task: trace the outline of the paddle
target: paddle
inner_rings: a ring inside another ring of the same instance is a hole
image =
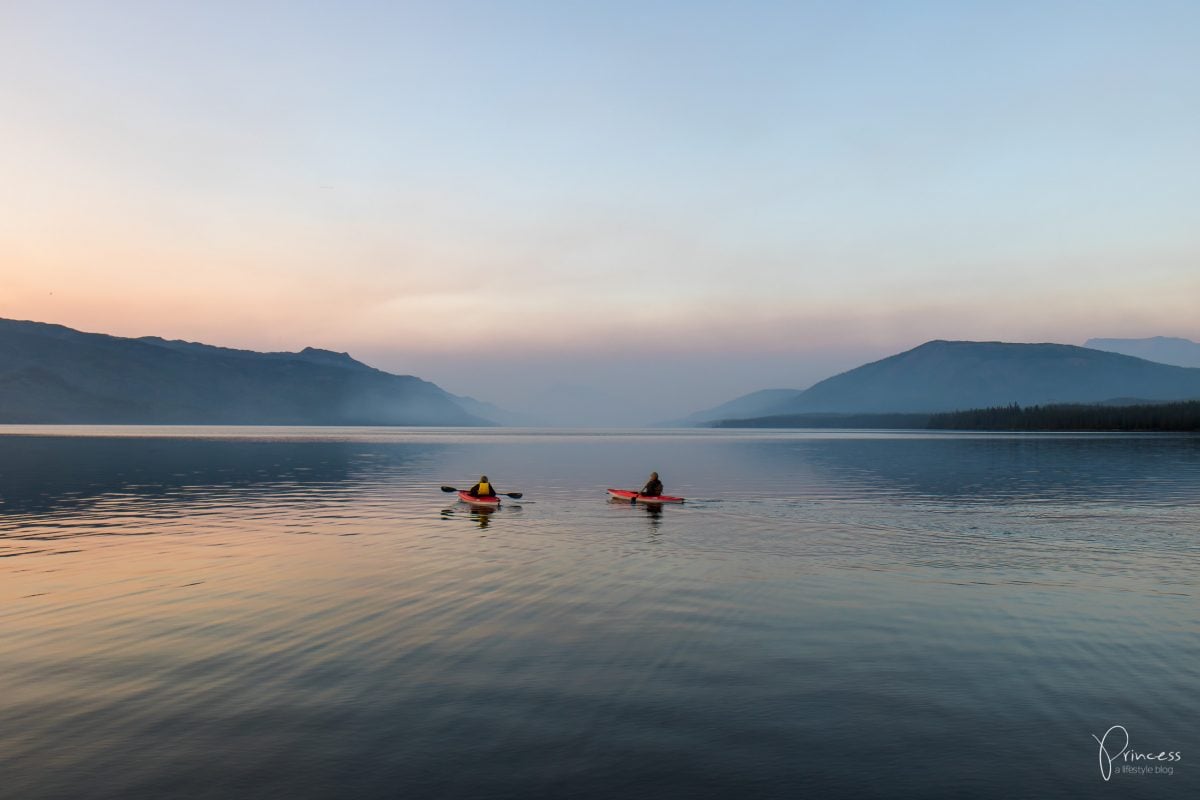
[[[513,499],[520,499],[523,497],[523,493],[519,492],[511,492],[509,493],[499,493]],[[446,493],[459,492],[457,488],[450,486],[441,486],[441,490]]]

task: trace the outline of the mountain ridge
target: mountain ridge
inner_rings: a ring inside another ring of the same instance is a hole
[[[1137,339],[1107,338],[1089,338],[1084,346],[1095,349],[1129,355],[1164,364],[1187,367],[1200,367],[1200,344],[1189,339],[1178,337],[1155,336]]]
[[[802,394],[803,390],[793,389],[763,389],[740,396],[712,408],[696,412],[676,421],[663,424],[669,426],[688,426],[727,419],[752,418],[765,415],[773,409]]]
[[[1120,397],[1135,397],[1153,402],[1200,398],[1200,369],[1165,365],[1126,355],[1058,343],[977,342],[939,339],[834,375],[777,404],[770,405],[754,418],[820,413],[931,413],[1017,404],[1096,403]],[[728,407],[751,394],[716,408]]]
[[[458,398],[434,384],[414,376],[387,373],[353,359],[349,354],[309,347],[297,353],[265,353],[155,337],[128,338],[76,330],[54,323],[0,319],[0,422],[43,423],[356,425],[490,425],[492,421],[468,412]]]

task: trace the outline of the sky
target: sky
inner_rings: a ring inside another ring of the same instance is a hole
[[[446,2],[0,2],[0,317],[38,320],[124,336],[155,335],[250,349],[327,348],[517,410],[571,409],[563,420],[635,424],[678,417],[760,388],[797,387],[936,338],[1081,343],[1089,337],[1200,336],[1200,3],[1123,2]]]

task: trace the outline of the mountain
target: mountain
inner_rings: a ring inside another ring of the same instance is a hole
[[[1133,356],[1160,363],[1186,367],[1200,367],[1200,344],[1184,338],[1158,336],[1139,339],[1093,338],[1085,342],[1085,347]]]
[[[384,373],[343,354],[309,347],[298,353],[262,353],[152,337],[128,338],[81,332],[60,325],[0,319],[0,423],[222,424],[321,425],[485,425],[491,422],[463,408],[465,401],[420,378]]]
[[[499,425],[520,427],[533,425],[531,420],[524,415],[512,412],[488,402],[478,400],[472,397],[455,395],[451,394],[450,396],[458,406],[469,414]]]
[[[747,394],[710,409],[693,413],[679,421],[666,424],[686,426],[699,425],[720,420],[757,418],[774,414],[777,409],[782,407],[802,394],[801,390],[791,389],[766,389]]]
[[[820,413],[856,414],[867,413],[923,413],[992,407],[1011,404],[1040,405],[1055,403],[1100,403],[1116,398],[1134,398],[1152,402],[1200,398],[1200,370],[1164,365],[1129,356],[1063,344],[1023,344],[938,340],[821,381],[808,389],[765,410],[757,417]]]

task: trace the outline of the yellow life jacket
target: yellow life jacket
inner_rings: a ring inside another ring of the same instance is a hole
[[[478,492],[479,496],[489,496],[491,493],[490,483],[484,482],[479,483]]]

